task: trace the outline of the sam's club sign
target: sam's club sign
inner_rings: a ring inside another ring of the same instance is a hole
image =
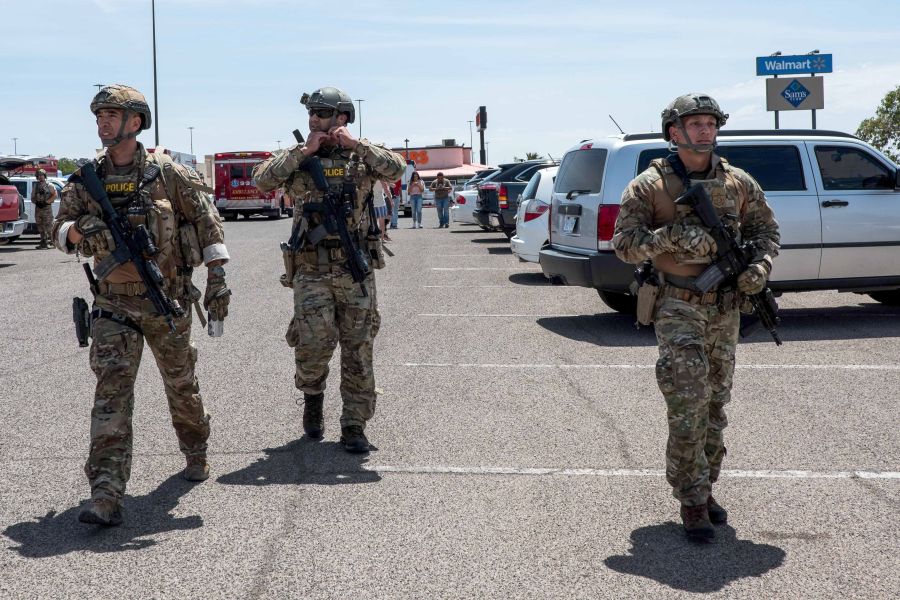
[[[774,75],[789,75],[800,74],[831,73],[833,69],[831,54],[816,54],[811,55],[769,56],[756,58],[756,71],[757,76]]]

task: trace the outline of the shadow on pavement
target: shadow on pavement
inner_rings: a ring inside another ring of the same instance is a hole
[[[519,285],[534,286],[549,286],[550,284],[548,279],[540,272],[526,272],[524,273],[517,273],[510,275],[508,279],[512,283]]]
[[[82,506],[73,507],[59,514],[53,510],[33,521],[22,522],[10,526],[2,533],[20,545],[9,548],[28,558],[43,558],[62,555],[72,552],[110,552],[141,549],[153,546],[158,542],[149,536],[170,531],[196,529],[203,526],[203,518],[197,515],[186,517],[176,517],[170,513],[178,504],[178,500],[197,484],[184,480],[179,473],[165,480],[158,488],[143,497],[126,495],[123,505],[124,523],[117,527],[108,528],[80,523],[77,518]]]
[[[648,578],[675,589],[696,593],[709,593],[718,591],[739,579],[750,577],[759,577],[771,570],[783,565],[786,555],[785,551],[775,546],[737,539],[735,530],[731,526],[716,527],[717,537],[715,543],[699,545],[688,541],[680,525],[671,522],[663,524],[644,527],[634,530],[631,535],[632,548],[627,555],[610,556],[603,561],[606,566],[617,572]]]
[[[511,255],[512,251],[510,247],[506,246],[502,246],[500,247],[493,247],[487,248],[488,253],[492,255],[500,255],[502,254]]]
[[[480,244],[501,244],[505,246],[508,245],[508,240],[501,235],[500,237],[480,238],[472,238],[467,241]]]
[[[632,347],[637,346],[657,346],[657,340],[652,326],[635,329],[635,317],[618,313],[600,313],[602,314],[559,317],[548,317],[536,319],[537,324],[551,332],[573,340],[587,342],[602,346]]]
[[[302,484],[329,485],[371,483],[380,481],[381,477],[377,472],[362,470],[362,465],[369,460],[367,456],[350,454],[343,450],[339,442],[317,441],[304,437],[288,443],[281,447],[264,449],[266,456],[239,470],[222,476],[217,479],[218,483],[229,485],[298,485]]]

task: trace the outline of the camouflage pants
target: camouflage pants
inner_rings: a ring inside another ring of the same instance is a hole
[[[51,238],[51,233],[53,221],[52,207],[48,206],[47,207],[37,208],[35,210],[35,216],[36,224],[40,237],[41,243],[50,242]]]
[[[112,319],[99,319],[93,323],[90,362],[97,379],[91,425],[91,445],[85,469],[93,494],[121,498],[130,476],[132,455],[132,416],[134,404],[134,387],[145,339],[154,356],[163,381],[173,424],[182,452],[187,456],[205,453],[209,434],[209,416],[204,409],[194,369],[198,350],[190,343],[191,313],[187,309],[185,316],[175,320],[176,332],[172,333],[164,319],[157,315],[151,302],[143,298],[109,294],[97,296],[95,306],[129,318],[141,328],[142,333]]]
[[[656,306],[655,325],[660,357],[656,365],[656,373],[658,384],[667,404],[669,434],[666,451],[666,477],[673,489],[673,495],[685,505],[692,506],[706,503],[712,484],[717,480],[726,451],[723,439],[723,429],[728,425],[724,408],[730,398],[739,326],[739,312],[736,308],[720,311],[718,307],[694,305],[674,298],[662,297]]]
[[[301,392],[312,394],[324,392],[329,371],[329,363],[336,347],[340,343],[341,382],[340,389],[343,405],[341,426],[356,425],[363,426],[374,415],[376,403],[375,383],[373,367],[373,343],[380,326],[380,316],[377,309],[376,290],[374,273],[370,273],[365,280],[368,296],[362,296],[359,284],[354,283],[349,273],[335,266],[329,274],[301,270],[296,273],[293,280],[294,302],[294,316],[287,331],[286,340],[295,352],[295,385]]]

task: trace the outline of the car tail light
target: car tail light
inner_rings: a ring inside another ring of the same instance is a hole
[[[529,201],[526,207],[524,218],[524,222],[528,222],[537,218],[544,214],[549,209],[549,205],[535,199],[536,200]]]
[[[498,200],[500,209],[504,209],[508,208],[508,195],[507,186],[500,184],[498,192]]]
[[[598,241],[611,241],[614,234],[615,225],[620,208],[620,205],[603,205],[599,207],[597,223],[597,237]]]
[[[458,195],[456,201],[457,205],[465,205],[466,203],[466,199],[463,195]]]

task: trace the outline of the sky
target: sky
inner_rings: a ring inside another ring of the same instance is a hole
[[[677,95],[698,90],[712,95],[730,116],[726,128],[773,128],[774,117],[765,107],[765,78],[755,75],[755,58],[779,51],[788,56],[816,50],[833,55],[834,72],[824,75],[825,108],[817,112],[817,128],[854,132],[862,119],[872,116],[885,94],[900,85],[900,46],[895,3],[887,0],[710,2],[534,1],[454,1],[156,0],[157,94],[160,145],[199,156],[225,151],[270,150],[292,144],[292,129],[309,130],[300,95],[330,84],[344,89],[362,107],[351,133],[393,147],[435,145],[448,138],[478,147],[478,133],[469,131],[479,105],[487,106],[488,163],[495,165],[532,152],[557,158],[580,140],[619,133],[609,115],[628,133],[660,131],[660,111]],[[6,58],[0,90],[0,153],[52,154],[58,157],[90,157],[99,144],[89,104],[98,83],[125,83],[141,89],[154,107],[151,0],[43,0],[38,4],[4,0],[0,54]],[[781,128],[809,128],[809,111],[781,112]],[[145,145],[155,145],[153,128],[138,137]]]

